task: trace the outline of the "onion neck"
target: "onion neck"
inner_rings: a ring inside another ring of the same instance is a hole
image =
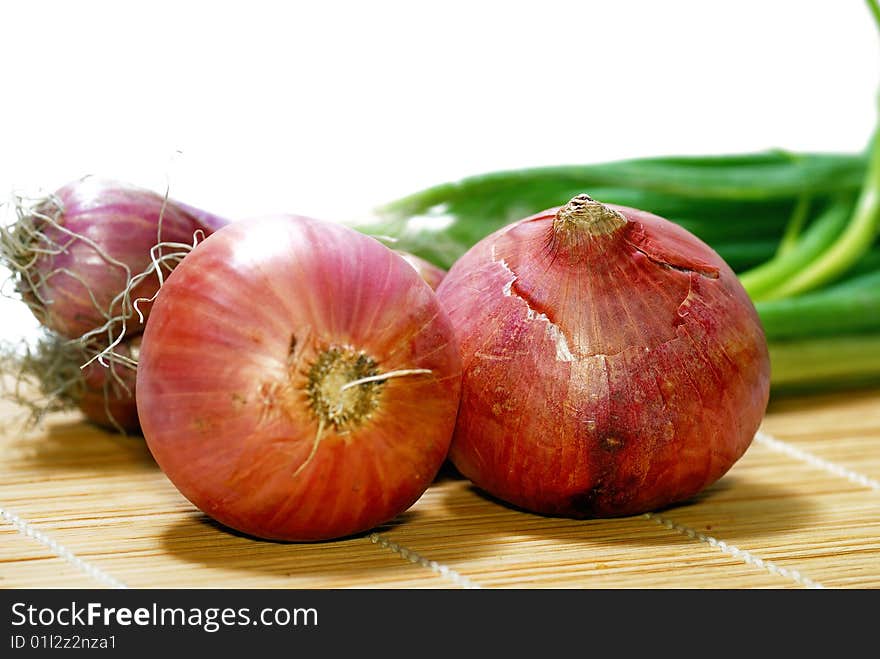
[[[581,236],[585,234],[591,237],[609,236],[627,224],[626,218],[620,213],[584,194],[580,194],[575,197],[558,211],[553,223],[553,230],[556,235],[572,237]]]

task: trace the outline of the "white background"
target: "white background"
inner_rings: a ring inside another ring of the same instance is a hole
[[[2,2],[0,8],[0,194],[47,192],[88,173],[109,176],[163,191],[167,185],[174,197],[230,217],[287,211],[339,220],[366,214],[376,204],[432,184],[488,170],[657,154],[736,152],[780,147],[799,150],[861,150],[873,127],[880,66],[880,42],[862,0],[735,0],[464,2],[176,2]],[[1,334],[16,335],[31,321],[9,301],[0,303]]]

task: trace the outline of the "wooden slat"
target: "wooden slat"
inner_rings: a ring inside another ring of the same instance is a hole
[[[77,558],[74,562],[7,524],[0,525],[0,587],[102,587],[101,573],[132,587],[455,588],[471,584],[487,587],[604,588],[799,588],[815,584],[831,587],[880,588],[880,493],[869,485],[880,477],[880,390],[773,401],[762,429],[776,440],[755,443],[727,476],[694,500],[647,517],[581,521],[543,517],[515,510],[479,494],[468,482],[447,471],[407,513],[371,534],[327,543],[289,544],[260,541],[230,532],[209,520],[182,498],[155,465],[141,439],[115,436],[84,423],[75,415],[56,415],[37,431],[6,430],[0,434],[0,509],[13,513]],[[830,464],[874,481],[857,482],[833,471]],[[18,411],[6,405],[0,413],[8,421]]]
[[[863,474],[876,481],[880,480],[880,395],[875,391],[858,391],[846,393],[796,398],[782,398],[772,402],[763,427],[770,434],[818,457]]]

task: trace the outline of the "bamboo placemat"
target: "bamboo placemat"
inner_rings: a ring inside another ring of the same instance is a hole
[[[373,532],[339,541],[310,544],[284,544],[255,540],[221,528],[192,507],[157,469],[141,439],[120,437],[91,427],[73,414],[51,416],[39,430],[0,434],[0,587],[86,587],[459,588],[464,587],[625,588],[880,588],[880,389],[773,401],[761,431],[746,454],[723,479],[692,501],[654,514],[619,519],[578,521],[543,517],[517,511],[485,497],[447,469],[409,512]],[[0,409],[0,418],[11,420],[18,410],[8,405]]]

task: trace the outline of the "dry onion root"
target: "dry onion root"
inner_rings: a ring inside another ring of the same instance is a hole
[[[78,342],[67,340],[46,331],[33,341],[5,344],[0,351],[4,374],[3,397],[16,403],[26,411],[25,427],[39,424],[47,414],[78,409],[94,424],[126,434],[138,432],[139,428],[134,394],[136,361],[141,336],[135,336],[119,343],[113,351],[105,357],[103,364],[96,362],[97,352],[83,348]]]
[[[437,291],[459,338],[463,365],[462,400],[450,456],[457,468],[477,485],[500,499],[532,511],[574,517],[626,515],[644,512],[689,498],[722,476],[747,449],[766,409],[769,386],[769,362],[765,338],[753,306],[731,269],[709,247],[677,225],[636,209],[601,204],[582,194],[564,206],[509,225],[478,243],[453,266]]]
[[[343,226],[292,216],[236,222],[207,238],[174,270],[160,290],[143,336],[137,375],[138,410],[145,439],[155,459],[174,485],[201,510],[229,527],[263,538],[303,541],[334,538],[360,532],[387,521],[409,507],[428,487],[446,458],[459,400],[460,363],[451,325],[431,288],[403,258],[373,239]]]

